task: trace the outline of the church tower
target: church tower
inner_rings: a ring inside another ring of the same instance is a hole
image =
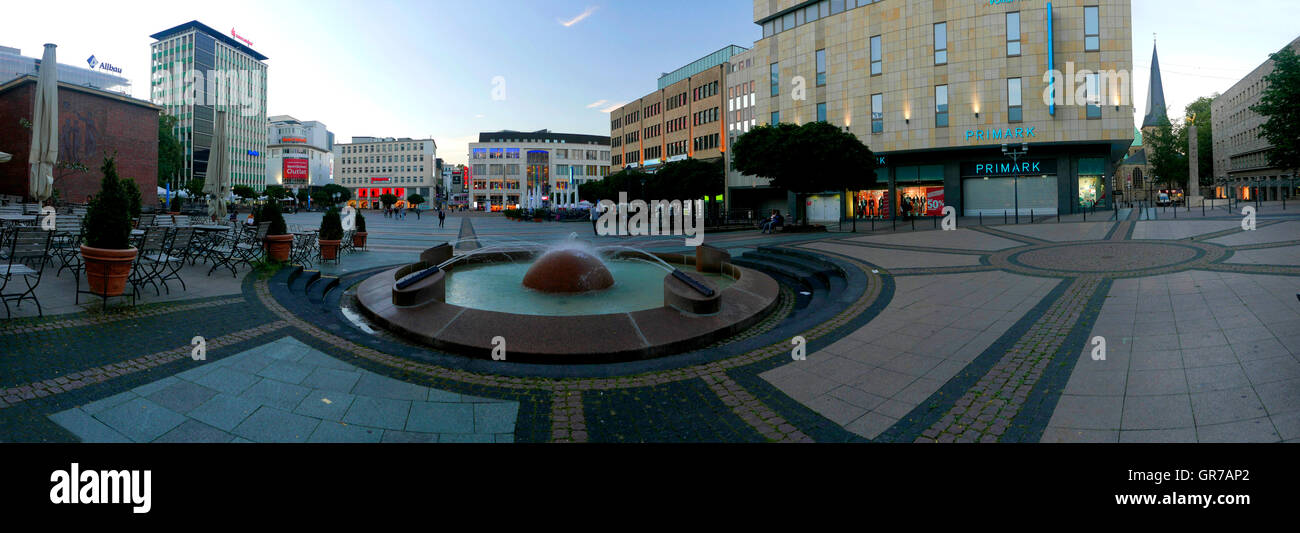
[[[1153,42],[1153,53],[1151,63],[1151,71],[1148,90],[1147,109],[1141,128],[1144,135],[1149,133],[1151,129],[1157,128],[1162,120],[1168,120],[1167,111],[1158,59],[1158,53]]]

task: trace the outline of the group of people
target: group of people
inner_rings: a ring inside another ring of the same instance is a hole
[[[408,208],[404,205],[402,206],[389,206],[384,209],[384,214],[385,218],[392,218],[400,220],[404,219]],[[416,214],[418,220],[420,217],[420,211],[417,206],[410,209]]]
[[[774,233],[777,228],[784,226],[784,218],[778,210],[772,210],[770,216],[760,224],[761,233]]]

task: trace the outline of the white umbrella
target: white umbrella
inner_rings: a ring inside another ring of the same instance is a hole
[[[230,194],[229,179],[229,168],[227,162],[228,156],[225,132],[226,126],[226,115],[224,111],[217,111],[212,144],[209,154],[207,174],[204,184],[203,192],[213,197],[209,204],[209,214],[219,219],[224,218],[227,214],[225,200]]]
[[[57,162],[58,150],[58,86],[56,52],[56,44],[45,44],[34,100],[32,127],[32,144],[29,157],[30,173],[30,195],[39,202],[43,202],[53,194],[53,171]]]

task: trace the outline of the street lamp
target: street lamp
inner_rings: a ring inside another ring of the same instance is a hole
[[[1022,143],[1019,149],[1011,149],[1008,144],[1001,144],[1001,150],[1004,156],[1012,158],[1013,162],[1013,190],[1014,188],[1015,223],[1018,224],[1018,216],[1019,212],[1018,203],[1018,176],[1019,172],[1018,159],[1027,154],[1029,148],[1027,143]]]

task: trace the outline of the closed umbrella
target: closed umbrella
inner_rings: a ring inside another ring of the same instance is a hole
[[[203,192],[209,195],[211,199],[209,203],[209,214],[219,219],[224,218],[227,214],[225,202],[230,193],[229,179],[228,152],[225,132],[226,128],[226,111],[218,111],[216,115],[212,145],[210,151],[207,175],[204,185]]]
[[[45,44],[34,100],[32,127],[32,144],[29,158],[30,172],[30,195],[39,202],[43,202],[53,194],[53,171],[57,162],[58,150],[58,106],[57,95],[58,85],[56,51],[56,44]]]

